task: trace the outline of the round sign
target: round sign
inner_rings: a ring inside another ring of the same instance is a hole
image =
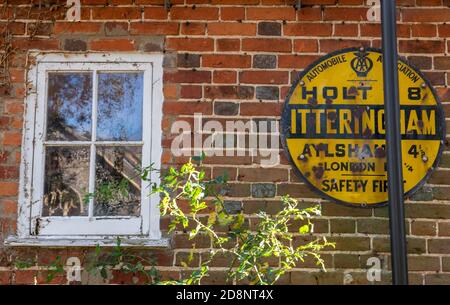
[[[282,140],[284,148],[296,174],[325,197],[351,206],[368,207],[385,205],[387,201],[386,143],[385,138],[384,107],[382,54],[380,50],[351,48],[332,53],[318,60],[302,72],[287,96],[282,117]],[[437,165],[442,152],[445,135],[445,118],[441,104],[431,85],[421,73],[403,60],[399,60],[398,65],[400,102],[401,106],[400,115],[403,171],[405,195],[410,195],[419,188]]]

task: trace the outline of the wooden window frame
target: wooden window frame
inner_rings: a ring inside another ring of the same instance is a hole
[[[141,189],[141,213],[140,217],[120,216],[107,217],[93,215],[91,202],[89,216],[41,217],[43,195],[44,165],[44,145],[53,145],[62,143],[45,141],[48,72],[91,72],[93,76],[93,102],[92,117],[96,118],[98,72],[140,72],[144,73],[143,100],[143,141],[138,143],[143,145],[142,158],[142,167],[152,165],[156,168],[160,168],[162,132],[161,128],[163,95],[162,89],[163,73],[162,66],[163,54],[122,53],[39,53],[34,55],[35,62],[28,71],[27,80],[27,91],[20,177],[19,202],[17,236],[8,237],[5,243],[13,245],[76,246],[101,244],[106,245],[113,245],[118,237],[121,237],[123,245],[138,246],[168,246],[168,240],[161,237],[160,227],[159,200],[158,195],[150,196],[149,182],[143,181]],[[90,174],[90,192],[93,188],[92,162],[95,162],[94,142],[86,140],[86,143],[74,143],[91,145]],[[152,171],[151,180],[158,181],[157,173]],[[92,125],[96,124],[94,118]]]

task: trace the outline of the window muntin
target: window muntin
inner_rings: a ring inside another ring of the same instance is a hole
[[[125,56],[106,54],[90,54],[70,57],[62,55],[41,55],[36,67],[29,72],[36,89],[27,99],[27,116],[22,179],[21,210],[18,229],[20,237],[46,237],[58,236],[68,238],[101,238],[105,236],[125,235],[159,240],[159,213],[156,199],[149,200],[149,183],[141,181],[135,169],[154,164],[158,166],[161,154],[162,78],[162,55],[147,55]],[[128,189],[127,195],[119,194],[115,197],[86,195],[104,187],[106,183],[112,183]],[[31,213],[22,212],[31,207]]]

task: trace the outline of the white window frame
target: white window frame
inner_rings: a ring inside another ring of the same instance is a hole
[[[124,246],[168,246],[168,240],[161,237],[159,206],[159,199],[157,195],[149,196],[149,183],[142,180],[141,195],[141,213],[140,217],[118,216],[112,217],[94,216],[90,207],[89,217],[74,216],[46,217],[41,216],[45,165],[44,155],[47,103],[48,72],[76,72],[91,71],[93,76],[93,125],[95,124],[97,97],[97,72],[144,72],[143,111],[143,141],[138,143],[143,145],[142,166],[152,165],[159,169],[162,150],[161,142],[162,134],[161,125],[163,96],[162,85],[163,77],[162,64],[163,58],[162,54],[120,53],[39,53],[32,55],[36,62],[28,69],[27,82],[27,91],[20,177],[19,204],[17,236],[9,237],[5,243],[12,245],[73,246],[113,245],[119,235]],[[151,172],[151,181],[159,181],[156,172]],[[91,148],[91,162],[95,162],[95,151]],[[93,188],[93,177],[89,177],[90,192]],[[85,144],[94,146],[93,142],[87,140]]]

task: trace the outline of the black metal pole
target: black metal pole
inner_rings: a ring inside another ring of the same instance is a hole
[[[392,281],[394,285],[408,285],[408,280],[407,253],[406,244],[404,212],[404,202],[403,197],[404,191],[402,167],[402,157],[400,123],[400,110],[398,80],[398,63],[396,25],[396,0],[381,0],[381,11],[383,59],[384,91],[384,100],[386,131],[387,164],[388,178],[388,188],[390,227],[391,254],[392,270]]]

